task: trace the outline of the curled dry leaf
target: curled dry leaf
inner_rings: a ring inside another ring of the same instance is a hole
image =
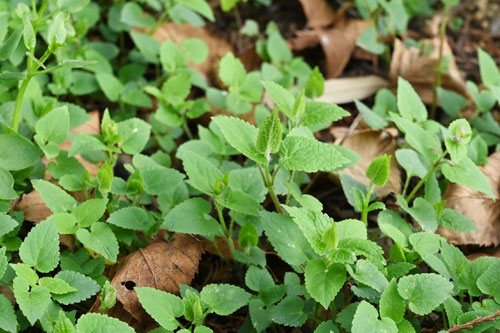
[[[478,227],[479,231],[465,232],[454,231],[439,227],[438,232],[450,242],[459,245],[472,244],[484,246],[498,246],[500,243],[500,151],[489,156],[489,162],[484,166],[478,166],[488,179],[496,200],[495,201],[485,194],[461,185],[455,184],[449,184],[444,194],[443,199],[447,201],[446,207],[457,210],[468,218]]]
[[[331,25],[335,21],[336,17],[335,13],[325,0],[299,0],[303,8],[305,15],[307,19],[307,26],[313,28],[318,28],[325,27]]]
[[[401,192],[401,173],[394,155],[397,145],[395,138],[395,133],[397,136],[397,131],[390,129],[386,131],[377,131],[369,129],[360,129],[355,131],[350,134],[343,140],[342,145],[355,151],[361,158],[359,162],[353,166],[342,170],[341,172],[345,173],[361,183],[368,186],[370,182],[366,175],[366,171],[371,162],[377,157],[384,154],[391,155],[390,176],[386,185],[382,187],[375,187],[375,192],[379,198],[385,197],[391,193],[397,194]],[[349,129],[346,127],[333,127],[330,132],[335,136],[337,140],[342,139]]]
[[[353,77],[333,79],[326,80],[324,85],[325,85],[323,96],[317,99],[319,101],[338,104],[351,103],[357,99],[360,100],[364,99],[372,95],[382,88],[388,86],[388,81],[378,76],[370,75],[369,76]]]
[[[49,217],[53,213],[46,205],[39,194],[36,190],[32,190],[32,191],[28,193],[23,195],[20,202],[19,201],[15,207],[15,211],[20,211],[24,213],[24,218],[25,220],[37,223],[42,221]]]
[[[392,56],[389,75],[391,82],[391,86],[396,87],[397,83],[397,78],[400,76],[409,81],[418,93],[424,102],[428,104],[432,103],[433,95],[434,75],[436,67],[438,63],[439,47],[439,37],[436,36],[431,39],[425,40],[433,49],[431,55],[424,55],[420,53],[420,50],[414,47],[407,48],[404,42],[395,38],[394,50]],[[466,92],[465,83],[457,66],[455,61],[452,57],[448,63],[448,68],[447,72],[442,74],[442,82],[441,86],[446,89],[455,91],[465,96]],[[452,50],[445,38],[443,46],[443,56],[452,56]]]
[[[150,319],[149,315],[143,310],[133,287],[149,287],[175,294],[179,294],[179,284],[190,284],[197,271],[202,252],[202,245],[197,239],[185,234],[175,234],[175,239],[173,242],[161,241],[156,241],[143,248],[129,255],[112,279],[112,284],[116,289],[116,297],[126,311],[142,324],[147,323]]]
[[[207,58],[202,64],[192,64],[192,67],[202,74],[209,80],[216,77],[218,60],[224,56],[228,52],[233,52],[233,48],[225,39],[210,32],[204,27],[194,27],[186,23],[181,25],[176,24],[172,22],[163,23],[153,34],[153,38],[160,42],[163,42],[170,39],[177,44],[179,44],[184,40],[190,38],[198,38],[204,41],[208,45],[209,53]]]

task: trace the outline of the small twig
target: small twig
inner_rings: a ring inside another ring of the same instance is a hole
[[[335,142],[335,144],[340,145],[353,133],[358,126],[361,121],[363,117],[363,113],[361,112],[359,112],[357,116],[354,119],[351,125],[348,129],[344,136],[341,138],[339,142]]]
[[[499,310],[494,313],[490,315],[483,317],[478,317],[475,319],[464,324],[460,325],[456,325],[449,329],[448,332],[455,332],[466,329],[472,329],[474,325],[489,321],[493,321],[495,318],[500,316],[500,310]]]

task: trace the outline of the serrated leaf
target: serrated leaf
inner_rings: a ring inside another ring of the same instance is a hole
[[[400,296],[397,290],[397,286],[396,279],[392,279],[392,280],[387,286],[382,293],[380,301],[380,313],[381,317],[387,317],[392,319],[396,324],[400,323],[403,318],[405,312],[406,306],[404,299]]]
[[[274,153],[278,152],[281,143],[282,131],[281,123],[276,110],[259,126],[259,128],[256,143],[256,149],[265,155],[265,156],[269,156],[270,153]]]
[[[275,286],[274,280],[269,272],[264,268],[259,268],[255,266],[250,266],[245,276],[245,284],[252,290],[258,292],[267,288]]]
[[[53,277],[64,281],[77,290],[68,293],[62,294],[56,294],[52,296],[54,300],[60,303],[65,305],[77,303],[87,299],[96,294],[101,288],[92,278],[88,277],[83,274],[77,272],[71,271],[65,270],[67,271],[61,271]]]
[[[379,245],[372,241],[364,239],[348,238],[350,239],[342,239],[339,241],[338,248],[342,250],[346,251],[357,256],[364,256],[380,268],[382,266],[386,264],[386,260],[383,256],[383,249]]]
[[[10,264],[11,268],[15,271],[17,277],[23,278],[25,280],[32,286],[36,285],[38,282],[39,278],[36,272],[31,268],[27,265],[23,263],[18,263],[16,264]]]
[[[305,269],[305,285],[307,290],[313,299],[320,303],[326,310],[346,281],[346,270],[344,265],[340,264],[332,264],[327,266],[323,260],[317,259],[308,262]]]
[[[167,214],[161,228],[172,232],[176,232],[192,234],[197,234],[205,236],[214,236],[223,234],[219,222],[209,215],[212,208],[209,202],[201,198],[191,198],[176,206]]]
[[[280,257],[285,261],[291,265],[300,265],[305,263],[307,259],[306,253],[312,250],[307,240],[298,226],[289,216],[272,212],[260,211],[261,221],[266,235]]]
[[[352,324],[352,333],[385,332],[390,333],[394,333],[398,332],[396,324],[391,318],[385,317],[379,320],[378,317],[378,313],[375,307],[369,303],[365,301],[361,301],[356,310]]]
[[[22,35],[22,31],[18,26],[12,33],[7,40],[0,48],[0,61],[4,61],[7,60],[16,49],[18,45]]]
[[[449,324],[450,328],[451,327],[455,324],[458,317],[463,314],[462,305],[456,300],[452,297],[450,296],[445,300],[443,304],[445,309]]]
[[[73,209],[77,205],[77,201],[71,196],[66,192],[59,187],[47,181],[39,179],[40,180],[33,180],[31,181],[35,190],[39,193],[45,203],[50,210],[55,213],[61,213],[66,212]]]
[[[398,291],[401,297],[409,301],[409,309],[419,315],[425,315],[431,312],[446,300],[450,295],[453,288],[453,284],[443,277],[433,273],[427,274],[416,274],[402,277],[398,283]]]
[[[72,215],[74,216],[80,227],[88,227],[99,220],[103,215],[106,209],[107,199],[89,199],[78,206],[72,211]]]
[[[311,101],[307,101],[305,107],[304,113],[300,119],[300,124],[304,126],[308,126],[320,124],[329,124],[350,115],[346,110],[337,105],[323,102]]]
[[[479,296],[484,295],[478,287],[476,282],[482,274],[486,272],[487,269],[495,263],[497,259],[493,257],[481,257],[471,262],[469,262],[463,271],[460,275],[458,280],[458,284],[461,289],[466,289],[471,296]]]
[[[366,171],[366,175],[371,182],[376,185],[380,187],[384,186],[387,181],[388,181],[390,173],[390,162],[391,156],[385,154],[374,159],[370,164]]]
[[[139,300],[144,309],[164,328],[168,330],[174,330],[180,325],[175,318],[182,316],[184,313],[184,303],[179,297],[153,288],[145,287],[136,287],[135,290]]]
[[[304,301],[300,298],[296,296],[287,296],[279,303],[271,309],[271,317],[273,321],[284,326],[299,327],[303,325],[307,319],[307,315],[304,311]]]
[[[8,233],[13,230],[17,227],[19,223],[11,217],[11,216],[4,213],[0,213],[0,237]]]
[[[89,333],[110,332],[135,333],[134,329],[125,323],[115,318],[100,314],[94,313],[89,313],[80,317],[76,325],[77,333]]]
[[[361,259],[357,261],[355,266],[356,270],[355,273],[349,265],[348,270],[351,276],[357,281],[378,291],[378,292],[382,292],[386,288],[388,284],[387,278],[380,272],[374,264],[366,260]]]
[[[36,134],[42,138],[44,142],[52,142],[56,144],[60,144],[64,142],[69,131],[70,127],[70,119],[68,109],[66,105],[59,107],[55,108],[42,117],[36,124]]]
[[[297,136],[287,136],[282,143],[280,151],[280,164],[284,169],[309,172],[326,171],[332,171],[337,170],[343,165],[349,162],[332,144],[323,143],[314,139]]]
[[[19,254],[24,263],[31,267],[33,267],[40,272],[47,273],[56,268],[59,262],[59,236],[55,225],[52,220],[48,219],[36,225],[28,234],[25,238],[19,249]]]
[[[427,121],[427,110],[421,99],[410,83],[401,77],[398,78],[397,99],[397,104],[399,112],[405,119],[412,121],[415,119],[419,122]]]
[[[186,173],[188,175],[190,184],[203,193],[211,195],[215,194],[214,189],[217,179],[222,179],[223,175],[220,170],[213,165],[208,159],[194,152],[188,151],[184,151],[182,155],[183,166]]]
[[[398,149],[395,153],[396,158],[399,164],[405,169],[407,173],[410,177],[414,175],[418,176],[420,178],[424,178],[427,172],[430,167],[428,160],[414,150],[410,149]]]
[[[2,294],[0,294],[0,329],[13,333],[17,332],[17,326],[18,324],[16,315],[12,303]]]
[[[24,279],[19,277],[15,277],[13,283],[14,295],[21,311],[31,324],[34,325],[37,320],[41,318],[49,305],[51,298],[49,290],[40,286],[35,286],[30,289],[28,282]]]
[[[222,81],[225,85],[229,87],[234,86],[239,86],[243,84],[246,75],[246,71],[243,65],[239,59],[235,57],[233,53],[229,52],[220,60],[219,65],[219,76]]]
[[[239,287],[227,284],[209,284],[203,288],[200,294],[202,301],[206,303],[212,311],[219,315],[225,316],[231,314],[240,308],[248,304],[251,295],[243,289]]]
[[[20,170],[32,166],[38,160],[42,153],[40,149],[34,145],[31,141],[17,134],[0,134],[0,156],[3,156],[0,160],[0,167],[9,170]]]
[[[64,294],[77,291],[77,289],[73,287],[67,282],[61,279],[49,277],[41,277],[38,282],[40,286],[47,288],[52,294]]]
[[[267,92],[271,97],[277,106],[279,110],[286,114],[290,119],[295,120],[296,115],[293,112],[293,108],[295,101],[295,99],[291,93],[280,85],[271,81],[263,81],[262,84]]]
[[[259,299],[252,299],[249,304],[249,312],[251,320],[253,326],[257,332],[261,332],[265,330],[272,322],[270,310],[265,308],[265,304]]]
[[[100,254],[112,262],[116,262],[119,251],[119,245],[113,232],[107,224],[100,222],[96,222],[91,227],[91,233],[86,229],[80,229],[76,232],[76,236],[79,241],[83,243],[86,247]]]
[[[492,198],[495,198],[488,180],[478,167],[474,163],[474,162],[467,157],[465,157],[457,163],[452,164],[448,163],[443,163],[442,168],[443,175],[451,182],[466,186],[484,193],[488,195]]]
[[[237,150],[244,155],[258,163],[263,164],[267,164],[268,162],[266,158],[263,154],[259,153],[255,145],[258,133],[258,129],[245,121],[234,117],[221,116],[217,116],[212,119],[217,125],[223,134],[228,143]]]
[[[497,259],[477,280],[477,285],[480,291],[488,295],[493,296],[497,304],[500,300],[500,279],[498,279],[500,272],[500,260]]]
[[[109,223],[125,229],[146,231],[150,229],[152,225],[149,217],[145,209],[134,207],[128,207],[122,208],[112,213],[107,220],[107,223]]]

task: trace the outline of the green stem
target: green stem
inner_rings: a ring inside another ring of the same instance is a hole
[[[154,34],[163,22],[167,16],[169,11],[166,8],[165,10],[156,22],[155,26],[151,29],[148,33],[150,36]]]
[[[367,221],[368,215],[368,209],[370,201],[371,195],[373,189],[373,185],[374,184],[370,183],[365,199],[365,201],[363,207],[362,216],[361,220],[366,224],[364,225],[368,225],[368,219]]]
[[[12,128],[16,134],[18,131],[19,125],[21,118],[21,112],[24,95],[26,91],[28,85],[31,78],[31,76],[29,76],[22,82],[17,94],[14,111],[12,122]]]
[[[216,209],[218,214],[219,220],[225,234],[225,238],[231,253],[232,254],[233,254],[235,250],[234,245],[231,234],[227,228],[223,214],[223,207],[216,203],[215,202]]]
[[[411,201],[418,191],[423,185],[426,181],[435,171],[439,165],[441,161],[446,155],[448,152],[446,149],[441,156],[439,158],[432,166],[426,174],[419,182],[405,200],[406,200],[409,205]]]
[[[411,178],[411,177],[408,173],[406,179],[403,189],[402,194],[403,197],[406,196],[406,192],[410,182]]]
[[[296,171],[294,170],[293,169],[290,180],[289,184],[291,187],[293,183],[295,178]],[[285,205],[288,205],[289,204],[290,194],[290,190],[288,190],[287,197],[286,195]]]
[[[277,212],[279,213],[283,213],[283,211],[281,207],[278,199],[277,196],[274,191],[269,168],[269,164],[265,164],[265,184],[268,190],[274,204]]]

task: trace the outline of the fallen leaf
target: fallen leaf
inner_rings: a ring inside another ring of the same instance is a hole
[[[372,95],[382,88],[387,86],[388,82],[379,76],[369,75],[370,76],[353,77],[333,79],[326,80],[324,85],[325,87],[323,96],[317,99],[319,101],[337,104],[351,103],[357,99],[360,100],[364,99]]]
[[[11,286],[5,285],[0,285],[0,294],[6,297],[12,304],[13,305],[15,305],[15,297],[13,292],[11,288]]]
[[[467,217],[478,227],[479,231],[465,232],[454,231],[439,227],[438,232],[450,242],[458,245],[473,244],[483,246],[488,246],[492,245],[497,246],[500,244],[500,151],[489,156],[489,162],[484,166],[478,166],[485,175],[490,184],[496,200],[495,201],[485,194],[464,186],[456,184],[449,184],[444,194],[443,199],[447,201],[446,207],[456,210]]]
[[[36,223],[41,222],[53,214],[52,212],[46,205],[39,194],[36,190],[32,190],[32,191],[28,193],[23,195],[20,201],[15,206],[14,210],[24,212],[24,219]]]
[[[342,173],[345,173],[361,183],[368,186],[370,182],[366,175],[366,171],[370,163],[377,157],[384,154],[391,155],[390,176],[386,185],[382,187],[375,187],[375,192],[380,199],[392,193],[397,194],[401,192],[401,173],[394,155],[397,147],[394,130],[388,131],[377,131],[369,129],[359,129],[351,133],[343,140],[342,145],[355,151],[361,158],[359,162],[351,167],[341,170]],[[332,127],[330,131],[337,138],[343,138],[348,130],[348,127]]]
[[[313,28],[319,28],[328,26],[332,24],[336,19],[336,14],[330,6],[325,0],[299,0],[303,8],[305,15],[307,19],[307,26]]]
[[[123,264],[118,270],[112,280],[112,284],[116,289],[116,296],[118,301],[122,304],[124,309],[138,321],[143,324],[150,320],[149,316],[142,308],[133,287],[149,287],[175,294],[179,294],[179,284],[190,284],[197,271],[202,252],[202,245],[197,239],[185,234],[175,234],[175,239],[173,242],[161,241],[156,241],[141,249],[131,254],[125,259]]]
[[[490,256],[500,258],[500,248],[491,248],[478,252],[472,253],[468,255],[467,254],[467,259],[471,260],[472,261],[478,258],[485,256]]]
[[[181,25],[176,24],[172,22],[163,23],[153,34],[153,38],[162,43],[163,42],[170,39],[177,44],[179,44],[184,40],[190,38],[198,38],[204,41],[208,45],[209,51],[207,59],[202,64],[191,64],[193,68],[205,76],[205,78],[211,82],[215,82],[217,77],[217,64],[219,59],[229,52],[233,52],[233,49],[229,42],[221,37],[210,32],[204,27],[194,27],[186,23]]]

